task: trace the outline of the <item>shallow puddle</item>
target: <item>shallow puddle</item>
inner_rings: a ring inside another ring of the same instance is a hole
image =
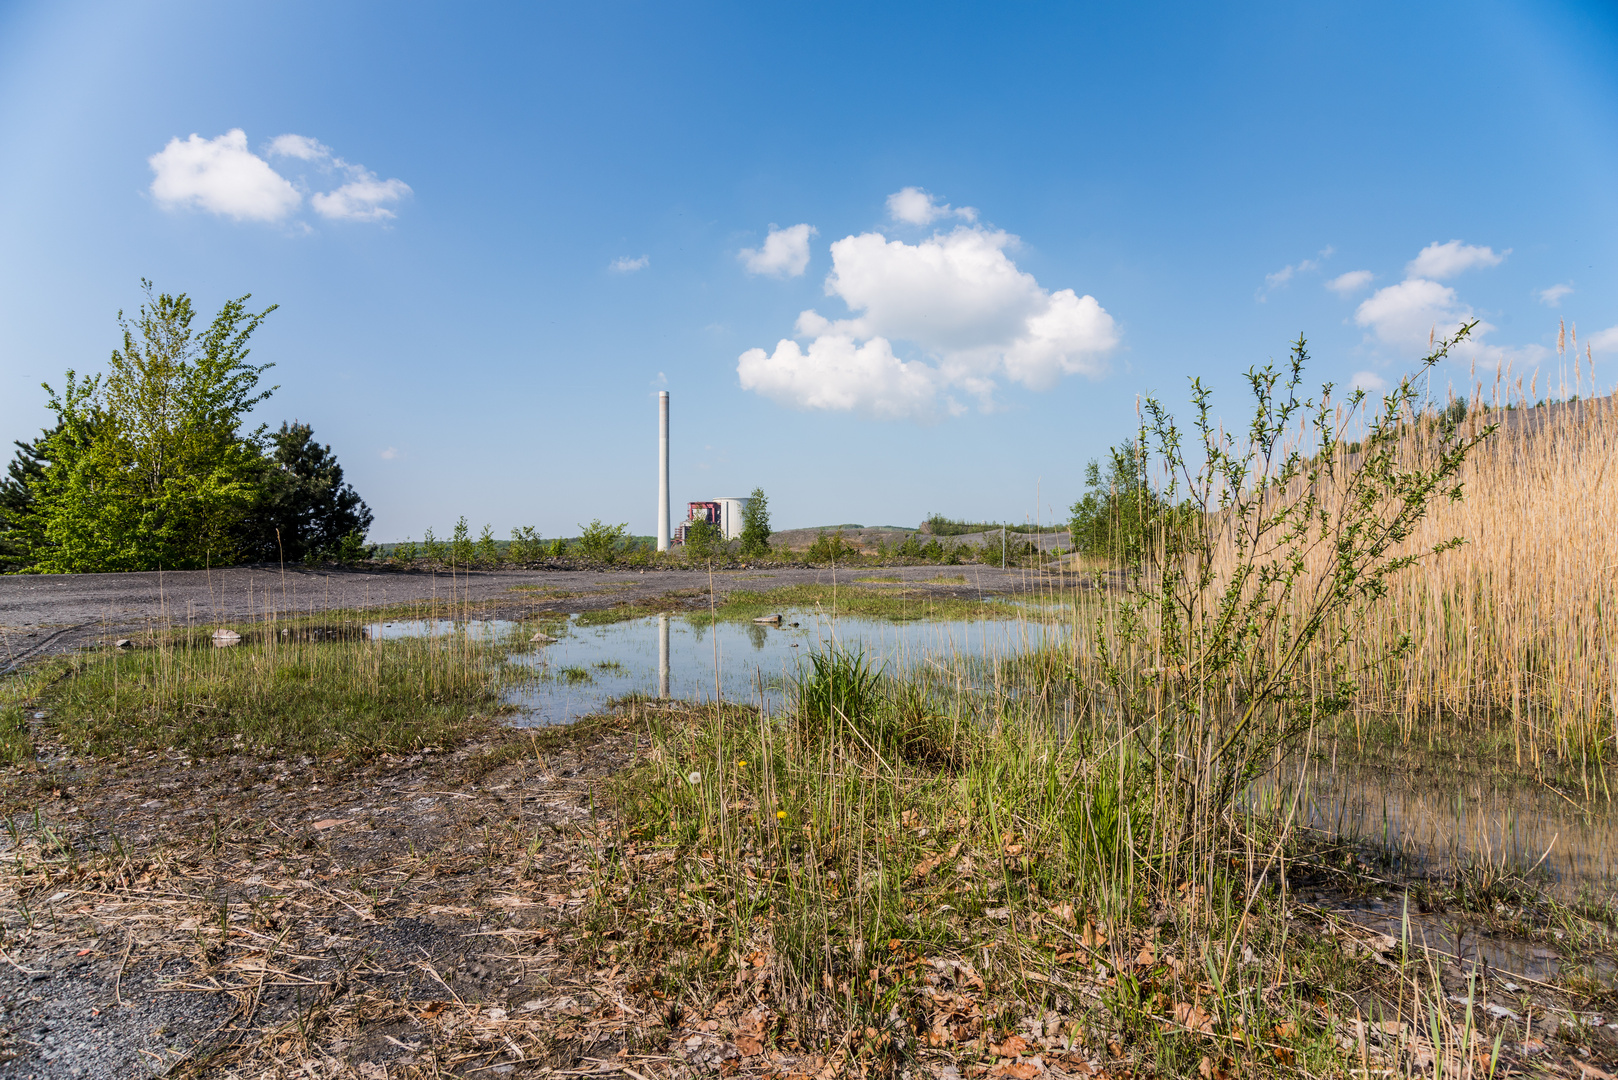
[[[1453,958],[1462,969],[1507,973],[1546,983],[1575,971],[1589,979],[1611,985],[1614,981],[1615,965],[1610,958],[1599,956],[1569,963],[1559,948],[1528,939],[1488,933],[1466,914],[1419,912],[1412,900],[1407,908],[1403,895],[1346,900],[1324,894],[1301,894],[1298,899],[1333,911],[1346,919],[1384,935],[1383,948],[1389,950],[1407,936],[1411,945]]]
[[[1366,844],[1395,875],[1446,877],[1462,869],[1478,881],[1514,874],[1550,888],[1564,902],[1586,897],[1602,902],[1618,897],[1618,810],[1601,788],[1589,794],[1556,788],[1506,762],[1395,745],[1358,745],[1351,739],[1334,739],[1321,744],[1313,754],[1282,769],[1256,788],[1257,800],[1283,812],[1276,799],[1289,798],[1299,783],[1298,822],[1334,836]]]
[[[841,617],[834,620],[809,612],[787,610],[780,625],[722,622],[704,626],[680,616],[658,615],[598,626],[580,625],[575,616],[550,644],[531,644],[512,658],[533,667],[538,678],[508,690],[508,699],[524,710],[517,723],[526,726],[564,723],[602,709],[609,700],[633,694],[697,701],[715,698],[759,706],[772,714],[785,708],[788,686],[811,651],[831,647],[862,651],[871,662],[893,673],[924,663],[948,663],[961,658],[1004,657],[1036,648],[1057,630],[1019,620],[987,620],[890,623],[886,621]]]

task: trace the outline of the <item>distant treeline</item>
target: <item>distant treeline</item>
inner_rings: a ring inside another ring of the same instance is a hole
[[[1005,531],[1025,534],[1062,532],[1066,530],[1066,524],[1039,525],[1027,524],[1012,524],[997,522],[972,522],[948,518],[940,514],[932,514],[922,523],[920,531],[937,536],[956,536],[980,533]]]

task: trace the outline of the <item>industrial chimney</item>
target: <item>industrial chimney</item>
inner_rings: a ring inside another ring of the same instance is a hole
[[[659,486],[657,536],[657,550],[664,553],[669,549],[671,525],[670,510],[669,461],[669,411],[670,399],[668,391],[659,391]]]

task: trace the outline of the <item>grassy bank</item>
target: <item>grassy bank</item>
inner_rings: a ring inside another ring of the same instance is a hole
[[[362,757],[453,745],[487,731],[499,710],[500,686],[522,674],[504,662],[516,642],[462,631],[386,641],[362,635],[359,623],[271,622],[240,626],[241,643],[216,648],[210,630],[154,631],[122,649],[112,647],[54,661],[6,682],[0,724],[7,735],[10,761],[31,757],[30,719],[72,752],[103,756],[142,750],[176,748],[194,754],[245,753],[262,756]]]
[[[959,594],[972,591],[970,577],[935,583],[953,587],[950,593],[936,588],[896,588],[882,581],[859,582],[843,585],[796,585],[763,590],[733,590],[716,605],[716,617],[726,620],[752,619],[789,610],[812,610],[831,616],[847,616],[900,622],[921,620],[954,621],[1026,617],[1027,612],[1002,599]]]
[[[1034,1076],[1046,1070],[1168,1076],[1353,1075],[1356,1068],[1483,1078],[1520,1057],[1524,1030],[1485,1008],[1502,1002],[1519,1018],[1525,1001],[1407,941],[1390,941],[1288,897],[1307,882],[1386,890],[1349,849],[1287,829],[1295,806],[1188,839],[1175,780],[1140,749],[1153,743],[1109,721],[1098,702],[1071,699],[1071,683],[1042,681],[1040,657],[1007,659],[978,674],[974,693],[945,671],[897,680],[878,676],[857,657],[819,654],[786,718],[733,707],[643,713],[650,748],[616,784],[621,842],[602,863],[587,925],[603,962],[626,964],[673,1013],[714,1017],[740,1041],[815,1051],[842,1070],[896,1075],[948,1061],[970,1075]],[[1418,894],[1503,912],[1504,889],[1478,891],[1476,877]],[[1612,930],[1559,907],[1554,911],[1597,949],[1611,947]],[[1532,1006],[1552,1012],[1588,1000],[1546,991]],[[1600,1003],[1612,991],[1583,985]]]

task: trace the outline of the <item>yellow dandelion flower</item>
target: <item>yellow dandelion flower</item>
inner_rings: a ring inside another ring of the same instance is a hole
[[[783,820],[787,818],[787,812],[783,810],[777,812],[776,816],[778,820]]]

